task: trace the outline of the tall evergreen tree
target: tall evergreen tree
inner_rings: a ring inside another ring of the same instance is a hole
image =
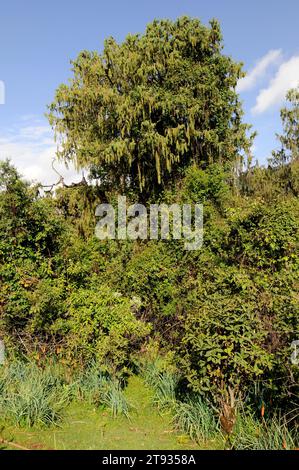
[[[173,22],[169,20],[157,20],[149,24],[144,35],[129,35],[121,45],[112,38],[107,39],[102,53],[83,51],[73,63],[73,78],[68,85],[61,85],[57,90],[55,99],[49,108],[49,120],[61,142],[59,157],[66,161],[73,161],[78,168],[89,168],[94,177],[100,178],[101,183],[124,191],[128,189],[139,191],[146,195],[159,190],[192,161],[203,167],[212,162],[233,162],[250,149],[250,139],[246,138],[247,125],[242,123],[242,111],[235,88],[238,79],[242,76],[241,65],[222,53],[222,38],[218,21],[212,20],[207,28],[197,19],[182,17]]]

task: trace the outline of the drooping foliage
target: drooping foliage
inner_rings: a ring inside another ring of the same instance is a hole
[[[130,36],[121,46],[109,39],[102,54],[83,52],[74,64],[74,78],[70,85],[61,87],[51,108],[50,119],[57,132],[62,133],[64,140],[61,157],[89,167],[93,176],[99,177],[98,185],[62,188],[53,196],[41,196],[36,188],[26,184],[7,161],[0,166],[0,285],[0,335],[4,337],[9,351],[21,351],[37,358],[52,353],[70,367],[98,361],[103,369],[113,375],[125,374],[133,370],[149,343],[158,345],[160,353],[169,359],[169,368],[175,370],[177,380],[170,390],[203,395],[220,408],[226,394],[248,400],[251,405],[265,403],[285,410],[298,399],[298,366],[291,363],[292,343],[299,335],[298,262],[299,232],[298,168],[298,99],[295,91],[290,93],[291,108],[282,112],[285,131],[281,139],[283,150],[269,168],[250,168],[238,175],[235,168],[248,144],[234,87],[241,68],[220,53],[220,32],[215,22],[207,29],[197,21],[184,18],[175,22],[165,21],[154,22],[143,36]],[[100,202],[114,202],[116,194],[126,192],[130,203],[141,190],[146,202],[154,202],[204,204],[204,242],[201,250],[185,251],[183,240],[98,240],[93,236],[95,206]]]
[[[173,22],[169,20],[155,21],[148,26],[144,35],[129,35],[123,43],[119,44],[112,38],[107,39],[102,53],[83,51],[73,63],[73,77],[68,85],[62,85],[58,88],[54,102],[50,106],[49,120],[61,141],[60,158],[75,162],[76,166],[91,169],[93,176],[100,178],[101,184],[125,190],[136,190],[149,195],[154,191],[161,190],[169,180],[173,180],[180,170],[193,162],[201,166],[214,162],[233,162],[249,149],[251,140],[246,137],[247,125],[242,123],[242,111],[235,88],[238,79],[242,76],[241,65],[222,53],[222,39],[219,25],[214,19],[207,28],[199,20],[183,17]]]

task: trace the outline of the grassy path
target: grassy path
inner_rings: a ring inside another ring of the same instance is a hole
[[[158,450],[195,449],[199,447],[186,436],[176,433],[173,429],[171,423],[171,417],[169,413],[159,414],[158,410],[152,406],[152,392],[144,383],[140,377],[134,376],[130,378],[126,392],[127,397],[130,403],[134,408],[130,415],[130,420],[122,416],[113,419],[108,410],[102,411],[85,404],[79,403],[70,405],[61,426],[49,429],[28,429],[6,428],[2,437],[32,449],[109,449],[137,449]]]

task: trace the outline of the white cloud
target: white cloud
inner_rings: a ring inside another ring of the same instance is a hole
[[[51,132],[51,128],[50,130],[49,126],[43,125],[34,125],[36,126],[31,125],[30,126],[22,127],[20,129],[20,136],[32,140],[39,139],[43,137],[48,136]]]
[[[284,101],[286,94],[288,90],[295,87],[299,85],[299,56],[294,56],[287,61],[281,64],[273,79],[270,82],[267,88],[261,90],[257,96],[256,103],[252,110],[253,114],[259,114],[264,112],[270,107],[274,105],[280,104]]]
[[[4,131],[0,134],[0,160],[9,158],[23,176],[29,181],[40,182],[47,185],[55,183],[59,178],[57,174],[53,171],[52,162],[56,154],[56,145],[54,141],[53,135],[50,127],[41,122],[36,125],[31,124],[37,120],[30,123],[26,121],[25,127],[23,119],[21,124],[11,129]],[[68,170],[63,163],[56,162],[55,167],[64,178],[66,183],[68,183],[80,181],[81,177],[75,170],[72,165]]]
[[[270,50],[266,55],[259,59],[255,66],[246,76],[239,80],[236,89],[238,93],[241,92],[246,91],[253,88],[256,84],[259,78],[263,77],[270,65],[277,64],[282,57],[282,53],[281,48],[277,50]]]

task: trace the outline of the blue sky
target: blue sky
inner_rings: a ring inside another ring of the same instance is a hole
[[[2,0],[0,7],[0,99],[5,85],[5,104],[0,104],[0,158],[10,157],[26,177],[52,183],[57,177],[51,169],[51,160],[55,153],[55,145],[44,115],[58,85],[71,77],[69,59],[75,58],[81,49],[101,50],[104,38],[111,35],[119,41],[123,40],[127,33],[143,32],[147,23],[156,18],[175,18],[184,14],[200,18],[205,25],[213,16],[221,22],[224,39],[224,52],[232,56],[235,60],[244,62],[244,68],[248,73],[248,78],[239,84],[239,89],[244,105],[246,122],[252,123],[259,134],[254,147],[254,156],[263,164],[277,145],[275,134],[280,128],[279,110],[283,103],[283,97],[286,89],[299,83],[299,0],[252,0],[248,2],[233,0],[81,0]],[[76,178],[72,169],[62,170],[69,180]]]

